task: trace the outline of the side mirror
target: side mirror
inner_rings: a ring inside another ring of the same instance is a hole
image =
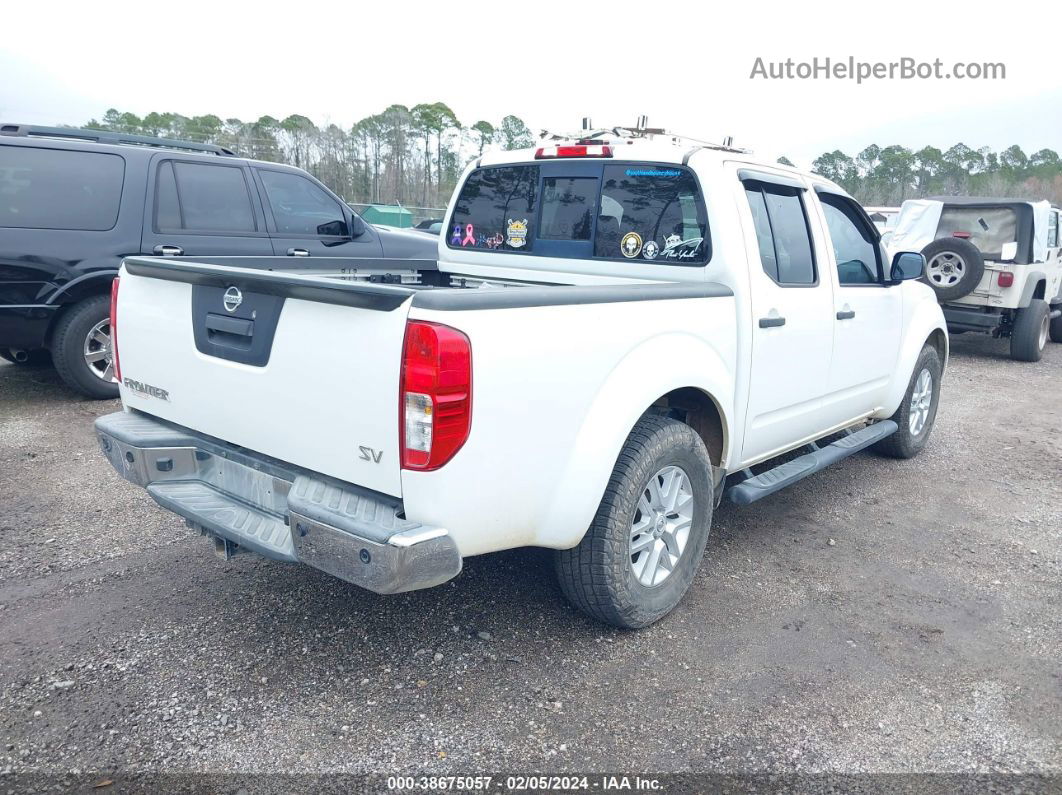
[[[926,266],[926,259],[920,252],[897,252],[892,261],[890,276],[891,284],[897,284],[903,281],[917,279],[923,276]]]
[[[316,229],[318,235],[324,237],[347,237],[348,231],[346,222],[341,220],[334,220],[318,225]]]
[[[365,222],[357,214],[352,212],[349,225],[350,227],[349,233],[351,238],[356,238],[362,235],[366,231]]]
[[[1018,251],[1018,245],[1016,241],[1011,241],[1002,245],[1000,259],[1004,262],[1012,262],[1016,259]]]

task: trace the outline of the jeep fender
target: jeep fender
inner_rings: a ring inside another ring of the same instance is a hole
[[[942,373],[946,369],[949,347],[946,322],[942,311],[932,294],[924,295],[923,285],[906,283],[900,288],[906,290],[903,297],[904,313],[903,324],[904,336],[898,357],[893,380],[882,409],[873,416],[880,418],[888,418],[896,411],[906,393],[917,357],[933,333],[939,330],[942,334],[944,350]]]
[[[1045,284],[1045,290],[1047,281],[1046,274],[1041,271],[1029,271],[1026,275],[1026,279],[1021,296],[1018,302],[1018,308],[1027,308],[1030,304],[1037,286],[1042,280]]]
[[[535,544],[555,548],[571,548],[580,542],[598,507],[617,459],[631,429],[656,400],[675,389],[691,387],[701,390],[714,402],[722,418],[724,437],[723,467],[730,458],[734,437],[728,411],[733,402],[734,372],[715,349],[695,336],[677,333],[665,333],[647,340],[629,352],[617,365],[599,391],[572,446],[559,485],[550,502],[550,508],[538,530]]]

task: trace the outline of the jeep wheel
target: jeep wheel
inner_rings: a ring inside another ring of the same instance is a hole
[[[556,552],[556,570],[561,587],[570,602],[589,616],[621,628],[641,628],[653,623],[674,609],[686,593],[699,566],[707,540],[713,505],[712,468],[703,440],[688,426],[676,420],[647,415],[636,424],[622,449],[593,522],[578,547]]]
[[[1057,317],[1050,319],[1049,334],[1051,341],[1058,343],[1062,343],[1062,313]],[[1062,302],[1048,307],[1053,311],[1058,310],[1062,310]]]
[[[956,300],[972,292],[980,282],[984,273],[984,258],[975,245],[962,238],[949,237],[933,241],[922,250],[927,262],[923,281],[933,288],[940,302]]]
[[[1040,360],[1047,342],[1050,330],[1050,308],[1046,301],[1039,299],[1032,299],[1028,307],[1017,310],[1011,333],[1011,357],[1019,361],[1036,362]]]
[[[902,402],[890,419],[897,423],[898,430],[875,444],[872,449],[876,452],[892,458],[909,459],[919,454],[925,446],[933,428],[938,407],[942,369],[939,356],[934,346],[926,345],[922,350],[915,364],[908,389]]]
[[[51,348],[53,361],[60,376],[74,390],[87,397],[95,399],[109,399],[118,397],[118,385],[114,375],[110,331],[110,297],[102,295],[87,299],[67,309],[55,327]]]

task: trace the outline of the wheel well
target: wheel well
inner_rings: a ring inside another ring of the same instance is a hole
[[[947,339],[944,332],[940,329],[935,329],[927,339],[927,343],[933,346],[937,352],[939,359],[941,363],[942,369],[946,367],[948,356],[948,346]]]
[[[701,438],[704,442],[713,465],[722,466],[726,442],[726,428],[721,411],[715,401],[707,394],[698,388],[687,387],[674,390],[664,395],[653,403],[652,409],[689,425]]]
[[[1033,299],[1044,299],[1046,292],[1046,280],[1041,280],[1037,282],[1037,283],[1032,296]]]
[[[49,349],[51,345],[52,336],[61,316],[72,307],[85,299],[103,295],[109,295],[112,282],[117,273],[105,271],[69,284],[63,289],[56,302],[60,304],[60,309],[54,312],[46,339]]]

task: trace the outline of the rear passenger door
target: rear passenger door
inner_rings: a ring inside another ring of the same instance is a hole
[[[741,169],[740,173],[745,195],[741,214],[749,260],[752,350],[746,430],[742,454],[743,461],[760,460],[783,451],[798,442],[822,432],[827,426],[822,409],[830,373],[834,321],[832,281],[821,278],[809,221],[806,186],[794,179]]]
[[[304,175],[284,170],[255,167],[265,204],[269,232],[273,242],[273,252],[277,255],[331,257],[381,257],[382,253],[378,237],[367,229],[354,238],[350,233],[352,211],[315,181]]]
[[[148,188],[148,210],[145,214],[142,247],[145,253],[166,256],[212,255],[223,256],[267,256],[273,253],[265,225],[265,220],[248,168],[240,164],[158,156],[152,164]]]

